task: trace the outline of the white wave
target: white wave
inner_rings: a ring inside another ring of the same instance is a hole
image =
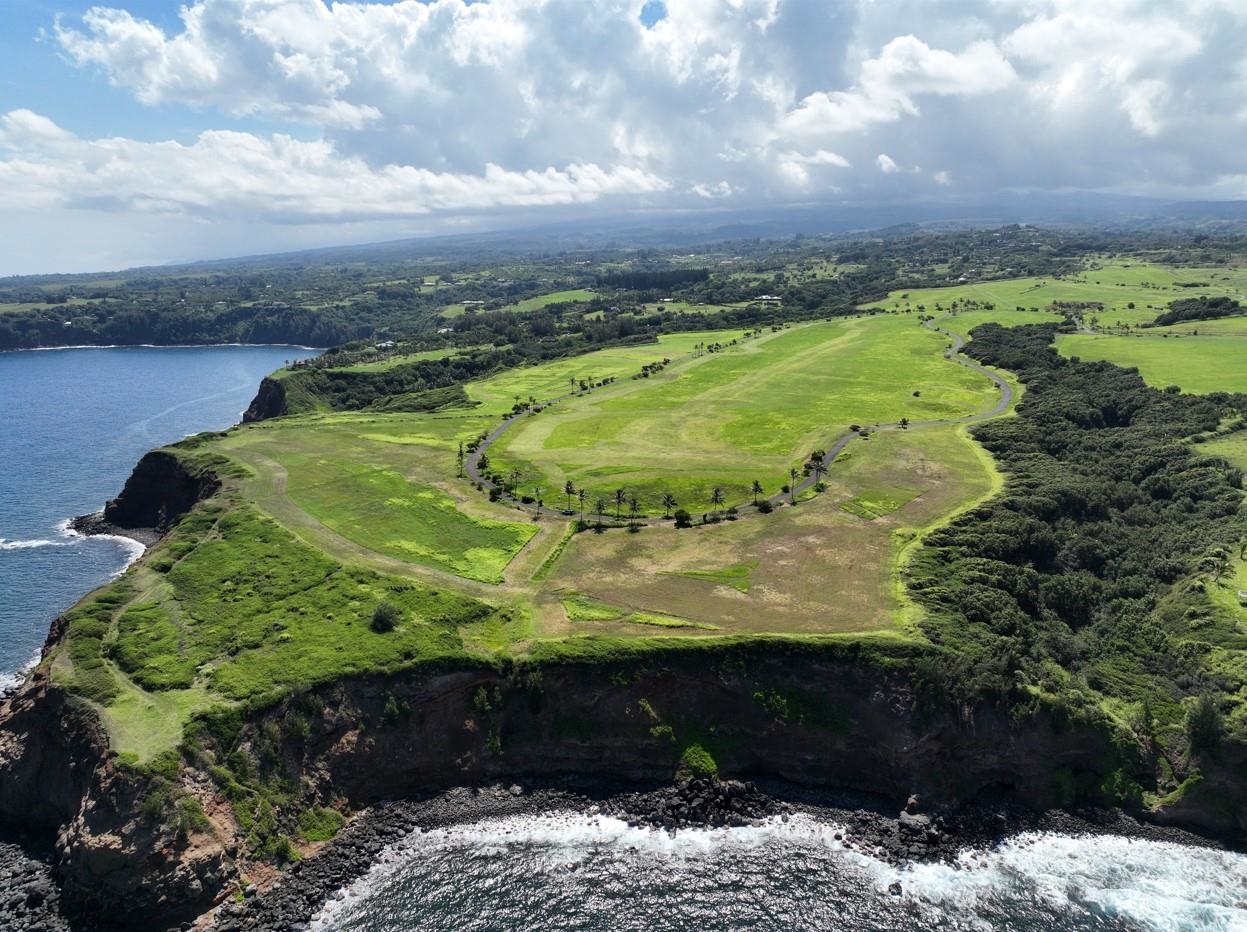
[[[16,550],[72,546],[75,541],[69,540],[31,539],[25,540],[11,540],[0,538],[0,550]]]
[[[36,651],[32,658],[16,671],[9,673],[0,673],[0,696],[4,696],[22,685],[28,675],[37,665],[41,658],[41,651]]]
[[[147,548],[142,542],[121,535],[102,534],[93,535],[91,539],[98,540],[105,540],[115,543],[125,552],[124,562],[123,566],[112,574],[113,578],[119,577],[144,554]]]
[[[1058,912],[1072,908],[1123,921],[1146,932],[1247,931],[1247,855],[1113,836],[1071,836],[1042,833],[1021,834],[991,850],[965,849],[952,864],[918,864],[897,868],[847,847],[836,835],[845,833],[842,826],[801,815],[748,828],[687,830],[674,834],[629,826],[618,819],[570,812],[495,819],[412,834],[384,851],[368,873],[330,899],[311,923],[314,932],[328,932],[378,890],[387,886],[416,858],[465,850],[501,854],[518,845],[539,852],[539,860],[552,870],[580,862],[602,847],[632,851],[639,860],[664,863],[674,869],[730,851],[738,855],[774,844],[792,845],[834,857],[864,874],[882,898],[889,896],[888,886],[900,881],[905,901],[933,922],[951,917],[972,925],[995,899],[1017,895],[1041,900]]]
[[[117,546],[124,552],[124,563],[112,576],[119,576],[145,553],[146,545],[134,539],[120,535],[100,534],[84,536],[69,526],[72,520],[67,518],[55,525],[61,539],[43,539],[11,540],[0,538],[0,551],[33,549],[49,547],[69,547],[92,541],[108,541]]]

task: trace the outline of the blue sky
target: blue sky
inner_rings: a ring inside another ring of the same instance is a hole
[[[617,217],[811,203],[979,200],[1004,191],[1092,191],[1183,198],[1243,198],[1247,190],[1247,5],[1240,0],[849,0],[434,0],[386,3],[363,0],[103,0],[99,6],[66,0],[5,0],[0,22],[0,274],[98,269],[593,216]]]

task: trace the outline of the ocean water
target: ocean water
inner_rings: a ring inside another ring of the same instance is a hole
[[[932,930],[1042,932],[1097,930],[1192,932],[1247,929],[1247,856],[1116,837],[1024,833],[990,851],[965,850],[956,863],[895,868],[848,849],[834,836],[842,828],[802,815],[752,828],[682,831],[673,836],[608,818],[573,813],[495,819],[412,835],[390,848],[369,873],[330,901],[313,923],[313,932],[500,932],[504,930],[584,930],[588,932],[845,930],[851,932]]]
[[[0,353],[0,604],[0,687],[9,685],[38,652],[53,618],[90,590],[124,569],[142,550],[141,546],[121,538],[81,538],[64,529],[69,517],[101,510],[106,499],[117,495],[137,460],[148,450],[204,430],[225,428],[239,421],[261,378],[288,360],[315,355],[315,351],[285,346],[231,346],[227,347],[73,349]]]

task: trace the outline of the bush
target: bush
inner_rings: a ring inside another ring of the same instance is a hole
[[[775,509],[771,501],[766,499],[763,499],[758,502],[757,509],[758,512],[764,514],[770,514]]]
[[[388,602],[382,602],[375,608],[370,624],[373,631],[379,633],[385,633],[393,630],[401,620],[402,614],[398,607]]]
[[[687,510],[681,508],[674,512],[675,528],[687,528],[692,527],[692,517]]]
[[[1214,748],[1219,743],[1223,730],[1223,723],[1220,711],[1215,700],[1210,695],[1204,694],[1195,699],[1187,708],[1185,726],[1191,750],[1196,753]]]
[[[717,764],[712,756],[705,748],[698,744],[693,744],[684,749],[680,762],[680,770],[689,772],[694,776],[704,777],[717,775]]]

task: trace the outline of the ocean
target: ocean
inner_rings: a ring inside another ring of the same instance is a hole
[[[11,685],[38,654],[52,620],[86,593],[123,570],[143,549],[124,538],[82,538],[65,529],[70,517],[100,510],[107,499],[118,494],[136,461],[148,450],[200,431],[224,428],[238,422],[262,377],[290,360],[316,355],[317,351],[285,346],[87,348],[0,353],[0,462],[4,468],[0,487],[0,688]]]
[[[897,868],[849,849],[835,835],[843,828],[802,814],[750,828],[682,830],[673,835],[582,812],[498,818],[416,833],[389,848],[369,874],[334,896],[312,923],[313,932],[494,932],[523,929],[574,932],[793,932],[797,930],[999,932],[1194,932],[1247,930],[1247,856],[1136,838],[1022,833],[991,850],[966,849],[953,864],[923,864]]]

